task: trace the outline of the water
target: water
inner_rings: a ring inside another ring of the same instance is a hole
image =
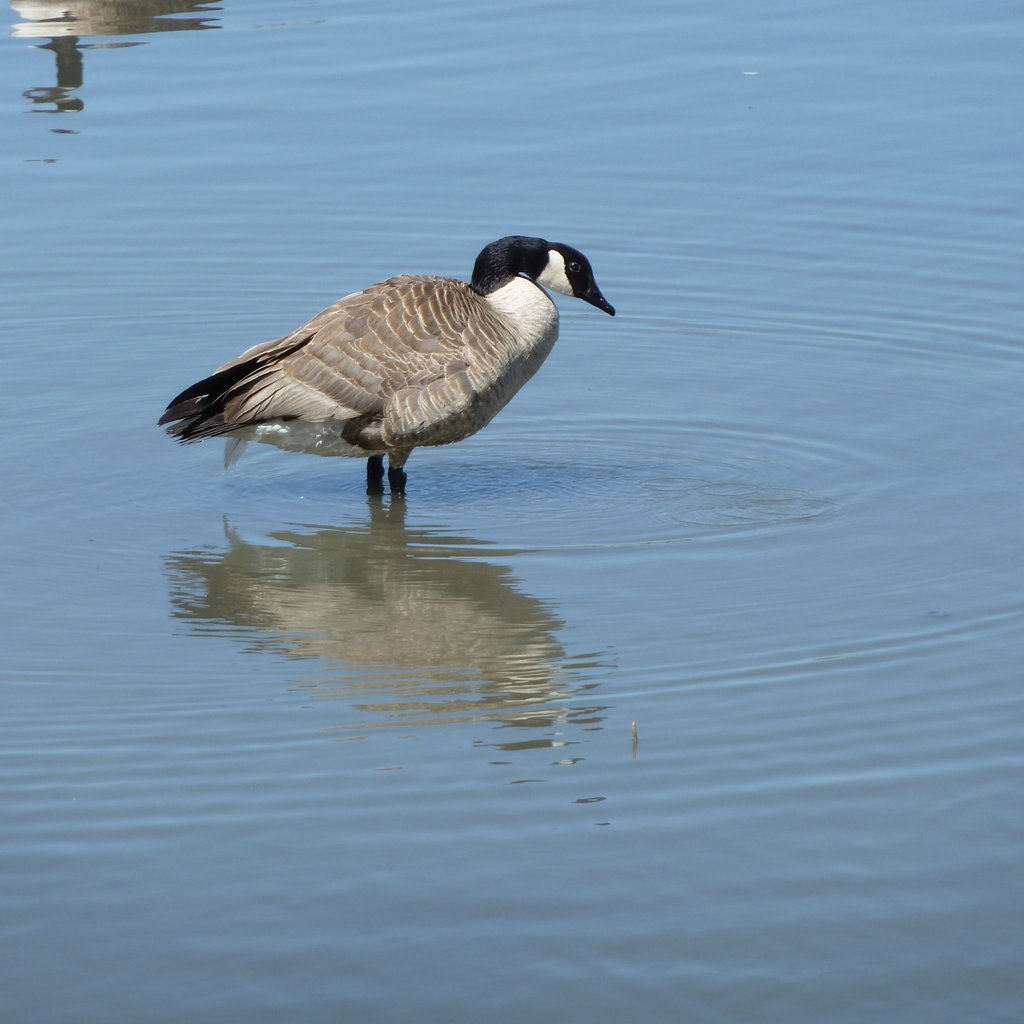
[[[1018,1022],[1024,1013],[1020,792],[1024,769],[1021,351],[1021,18],[1015,4],[633,5],[390,8],[285,0],[271,2],[12,4],[0,50],[5,408],[2,651],[4,829],[0,850],[3,1019],[15,1021],[521,1021],[541,1014],[569,1021]],[[360,463],[254,450],[225,474],[218,444],[176,448],[153,422],[173,393],[250,344],[283,333],[344,293],[400,270],[466,275],[481,244],[506,232],[538,233],[586,251],[617,318],[562,299],[562,337],[544,369],[487,430],[459,446],[413,454],[406,504],[366,499]]]

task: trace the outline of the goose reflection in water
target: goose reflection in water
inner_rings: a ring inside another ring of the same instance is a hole
[[[482,546],[467,538],[406,526],[404,502],[388,505],[374,497],[368,521],[359,525],[293,528],[272,533],[270,543],[250,544],[226,526],[228,548],[220,551],[196,550],[167,557],[173,614],[192,623],[197,632],[217,632],[216,627],[244,628],[251,650],[275,650],[295,659],[317,659],[343,668],[339,675],[328,671],[298,684],[317,697],[343,697],[368,718],[358,727],[487,720],[499,725],[531,728],[548,734],[493,745],[503,748],[565,746],[567,727],[593,728],[602,720],[604,708],[572,702],[597,684],[583,682],[584,672],[604,663],[592,656],[568,657],[556,635],[564,625],[548,603],[520,591],[509,567],[476,557]]]
[[[52,50],[56,61],[56,85],[30,88],[22,94],[37,107],[37,112],[54,113],[72,113],[84,110],[84,102],[76,93],[84,83],[83,50],[93,48],[110,48],[141,45],[137,42],[80,43],[82,38],[131,36],[159,32],[216,28],[213,12],[219,9],[206,2],[189,2],[183,0],[98,0],[12,0],[11,7],[22,20],[13,26],[12,35],[19,38],[46,39],[38,48]],[[44,109],[43,104],[53,104],[52,109]]]

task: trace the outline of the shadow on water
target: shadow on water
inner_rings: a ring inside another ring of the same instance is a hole
[[[135,0],[12,0],[11,6],[22,20],[13,26],[12,35],[19,38],[46,39],[38,48],[53,51],[55,58],[55,85],[29,88],[22,93],[33,105],[32,112],[53,113],[75,113],[84,109],[84,102],[77,93],[84,83],[84,50],[94,48],[110,48],[143,45],[139,42],[83,44],[82,38],[128,36],[173,31],[217,28],[212,12],[219,9],[208,2],[184,2],[180,0]]]
[[[567,727],[598,728],[604,708],[578,700],[598,684],[584,681],[588,670],[607,664],[607,656],[568,656],[557,635],[564,625],[549,603],[521,591],[509,567],[476,557],[482,546],[474,540],[405,525],[405,503],[370,499],[368,520],[351,526],[299,526],[271,533],[268,543],[248,543],[225,522],[227,549],[185,551],[165,557],[173,613],[198,633],[237,637],[241,628],[250,653],[274,652],[298,660],[316,659],[326,664],[325,670],[296,684],[313,698],[343,698],[360,714],[360,721],[344,728],[479,721],[532,730],[530,738],[492,744],[503,749],[564,746]]]

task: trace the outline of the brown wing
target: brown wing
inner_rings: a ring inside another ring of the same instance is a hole
[[[410,429],[421,432],[445,412],[452,413],[472,402],[475,392],[468,371],[468,343],[483,340],[485,362],[491,339],[504,339],[508,329],[463,282],[443,278],[408,275],[392,278],[340,300],[287,337],[255,346],[173,399],[159,422],[171,425],[168,432],[186,442],[275,419],[359,421],[379,438],[383,423],[388,442],[396,443]]]

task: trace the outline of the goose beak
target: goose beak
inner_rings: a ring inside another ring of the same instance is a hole
[[[603,296],[596,284],[592,284],[586,293],[579,296],[578,297],[610,315],[615,316],[615,309]]]

